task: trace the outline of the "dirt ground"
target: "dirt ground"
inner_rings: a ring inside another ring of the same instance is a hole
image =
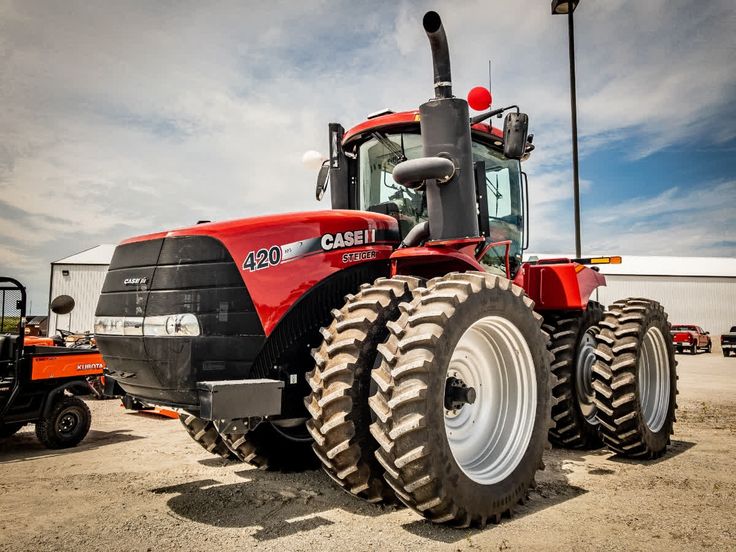
[[[527,505],[520,507],[513,518],[482,530],[454,530],[430,525],[406,508],[370,506],[339,491],[321,471],[293,474],[268,473],[214,458],[192,441],[177,421],[124,411],[116,401],[90,402],[94,417],[90,434],[78,448],[59,452],[46,451],[35,441],[31,425],[0,445],[0,550],[236,550],[386,550],[651,550],[736,549],[736,359],[715,354],[679,355],[680,387],[678,421],[671,451],[660,460],[642,463],[618,459],[603,450],[589,452],[551,451],[545,456],[546,470],[538,473],[538,486]]]

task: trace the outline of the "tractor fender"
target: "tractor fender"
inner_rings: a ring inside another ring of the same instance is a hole
[[[558,263],[531,264],[525,263],[514,279],[514,283],[522,287],[530,298],[536,302],[535,310],[543,311],[558,310],[584,310],[587,306],[589,300],[596,288],[606,285],[605,277],[597,271],[578,263],[562,260]]]
[[[54,403],[59,396],[64,394],[67,390],[71,395],[83,395],[91,393],[92,391],[86,380],[75,380],[61,385],[54,388],[46,395],[41,417],[45,417],[49,415]]]
[[[485,271],[483,267],[471,254],[456,247],[440,245],[410,247],[399,249],[393,252],[390,258],[391,262],[391,276],[402,275],[409,275],[424,278],[430,278],[444,275],[450,272]],[[470,243],[470,250],[474,250],[477,240]]]

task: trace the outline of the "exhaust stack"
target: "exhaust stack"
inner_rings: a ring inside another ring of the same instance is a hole
[[[449,54],[449,50],[446,35],[439,14],[433,11],[428,11],[423,18],[423,26],[428,37],[430,44],[432,55],[434,75],[435,98],[452,98],[451,68]]]
[[[420,123],[424,156],[429,157],[449,159],[456,168],[450,179],[440,179],[434,174],[427,173],[425,186],[429,219],[429,240],[440,240],[480,236],[479,234],[468,105],[464,99],[453,98],[448,44],[440,17],[436,12],[430,11],[423,17],[423,25],[429,40],[433,56],[435,97],[420,106]]]

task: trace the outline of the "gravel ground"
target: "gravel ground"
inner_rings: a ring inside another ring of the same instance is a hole
[[[428,524],[406,508],[370,506],[339,491],[321,471],[293,474],[269,473],[214,458],[192,441],[176,420],[125,412],[116,401],[90,402],[93,413],[92,431],[77,449],[49,452],[37,443],[30,426],[0,444],[0,550],[248,550],[330,550],[341,547],[347,550],[691,550],[695,549],[736,550],[736,480],[734,454],[736,447],[736,359],[715,354],[679,355],[680,388],[678,420],[672,448],[664,458],[642,464],[617,458],[603,450],[588,452],[552,450],[545,455],[546,470],[538,473],[538,486],[527,505],[520,507],[512,519],[482,530],[453,530]]]

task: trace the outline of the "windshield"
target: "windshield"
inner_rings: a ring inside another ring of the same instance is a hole
[[[409,189],[394,182],[392,175],[394,167],[400,162],[406,159],[414,159],[422,156],[421,135],[406,133],[385,135],[374,133],[372,138],[362,144],[359,151],[360,175],[360,209],[365,210],[382,203],[393,202],[399,210],[402,235],[405,235],[416,223],[427,219],[426,202],[423,192]]]
[[[390,133],[386,134],[375,132],[372,137],[361,144],[359,150],[359,207],[364,211],[382,203],[391,202],[398,206],[402,236],[416,224],[427,219],[427,206],[423,191],[409,189],[396,183],[392,177],[394,167],[402,160],[420,158],[423,154],[421,135],[414,133]],[[511,240],[510,257],[513,271],[521,262],[522,215],[521,203],[520,162],[507,159],[501,153],[475,140],[472,145],[474,161],[483,161],[485,165],[485,181],[490,227],[490,242]],[[482,261],[485,265],[504,267],[505,247],[498,246],[490,250]]]
[[[677,326],[673,326],[671,327],[671,331],[696,331],[696,327],[692,326],[678,325]]]

